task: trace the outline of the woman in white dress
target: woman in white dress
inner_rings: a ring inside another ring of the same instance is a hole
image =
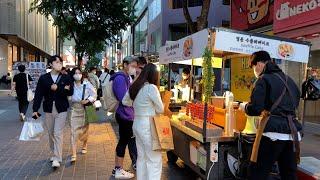
[[[76,161],[77,149],[77,143],[78,139],[83,142],[81,154],[86,154],[87,152],[87,147],[88,135],[89,125],[85,120],[85,114],[84,105],[89,104],[87,103],[92,103],[96,100],[97,96],[97,94],[95,88],[86,80],[84,80],[84,78],[80,69],[75,67],[72,71],[74,82],[74,94],[73,94],[71,99],[72,102],[70,119],[71,129],[71,139],[72,149],[71,162],[75,162]]]
[[[136,138],[136,142],[138,154],[137,163],[137,180],[161,180],[162,162],[162,155],[160,151],[152,151],[152,140],[150,124],[150,118],[154,117],[158,113],[162,113],[164,110],[164,108],[157,85],[159,81],[159,73],[156,66],[150,63],[146,65],[141,73],[137,79],[130,88],[123,100],[122,103],[127,106],[133,106],[135,115],[134,120],[133,127],[133,131]]]

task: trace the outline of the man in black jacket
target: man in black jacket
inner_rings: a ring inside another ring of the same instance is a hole
[[[45,113],[45,125],[48,130],[50,148],[54,156],[50,159],[54,168],[60,167],[60,162],[62,162],[63,131],[65,124],[67,116],[67,112],[69,105],[68,99],[67,97],[73,95],[73,89],[72,82],[69,76],[61,73],[62,65],[63,61],[62,58],[56,55],[51,57],[48,63],[52,67],[52,71],[41,76],[39,79],[36,90],[35,95],[33,107],[33,116],[39,117],[40,114],[38,112],[43,98],[43,110]]]
[[[260,116],[264,112],[269,112],[267,118],[265,127],[260,129],[263,130],[256,158],[256,162],[251,162],[249,169],[249,179],[256,180],[262,180],[267,179],[274,163],[277,161],[279,166],[280,173],[282,180],[288,179],[292,180],[297,179],[296,175],[297,165],[296,153],[299,152],[299,148],[298,144],[301,139],[299,132],[302,128],[300,124],[296,119],[295,111],[299,104],[300,94],[299,88],[291,78],[284,74],[278,66],[272,62],[270,55],[265,51],[257,51],[252,56],[251,63],[255,76],[258,78],[252,91],[250,102],[240,104],[240,109],[242,109],[250,116]],[[286,88],[284,81],[287,85]],[[258,132],[256,137],[258,137]]]

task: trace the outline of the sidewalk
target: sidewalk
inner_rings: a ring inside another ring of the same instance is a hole
[[[69,125],[64,129],[63,163],[60,169],[54,171],[51,167],[48,143],[48,137],[44,136],[40,142],[23,142],[18,140],[23,123],[19,121],[16,101],[2,92],[0,92],[0,165],[0,179],[55,179],[87,179],[91,180],[96,179],[114,179],[111,175],[114,164],[115,149],[117,141],[117,123],[104,120],[103,113],[99,112],[101,121],[97,124],[90,125],[88,151],[86,155],[78,154],[76,163],[72,165],[70,161],[71,148],[70,143],[70,132]],[[163,165],[162,180],[170,179],[180,180],[196,179],[196,176],[187,168],[181,168],[176,165],[168,165],[165,154],[163,157]],[[130,169],[131,162],[127,151],[126,155],[124,169]],[[32,110],[29,106],[29,112]]]
[[[107,121],[102,112],[99,112],[100,118],[100,123],[91,125],[90,132],[88,150],[88,154],[84,155],[79,154],[77,158],[77,162],[73,165],[69,163],[71,151],[70,140],[70,131],[69,126],[66,126],[64,133],[63,160],[61,168],[55,171],[51,167],[48,157],[49,158],[48,136],[44,136],[40,142],[22,142],[18,140],[23,123],[19,121],[18,114],[17,101],[13,97],[8,97],[7,92],[0,91],[0,180],[5,179],[54,179],[112,179],[111,174],[114,164],[115,149],[117,141],[117,125],[115,122]],[[320,160],[320,124],[306,123],[305,131],[305,135],[301,144],[301,148],[302,156],[312,156]],[[162,179],[183,180],[193,180],[197,178],[195,174],[190,169],[168,164],[165,154],[163,157],[163,166]],[[127,152],[126,153],[125,162],[125,168],[130,170],[131,162]],[[31,113],[31,105],[28,112]],[[181,162],[177,163],[182,166]]]

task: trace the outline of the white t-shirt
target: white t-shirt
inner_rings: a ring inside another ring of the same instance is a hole
[[[52,74],[51,73],[51,77],[54,83],[56,83],[57,79],[59,75],[59,74],[54,75]]]

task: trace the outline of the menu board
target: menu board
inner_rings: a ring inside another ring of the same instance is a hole
[[[27,73],[31,76],[33,80],[30,85],[30,89],[35,92],[36,86],[41,75],[46,73],[46,66],[44,62],[16,62],[15,64],[14,62],[13,68],[14,74],[18,74],[19,73],[18,68],[19,65],[25,65],[26,69],[26,73]]]
[[[254,75],[253,71],[249,66],[249,58],[245,57],[243,58],[235,58],[231,60],[231,90],[234,94],[235,100],[240,101],[249,101],[251,93],[251,91],[254,85],[254,83],[256,79]]]

